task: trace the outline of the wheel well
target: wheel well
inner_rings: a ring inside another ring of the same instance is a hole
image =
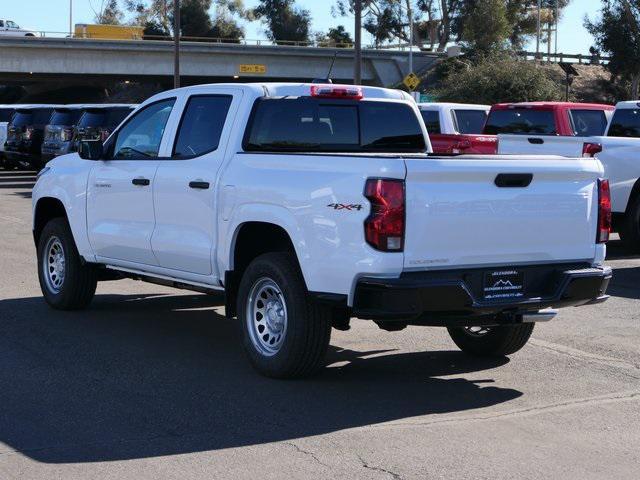
[[[627,202],[627,207],[626,205],[625,211],[628,211],[629,207],[632,203],[634,199],[640,195],[640,179],[637,179],[633,187]]]
[[[53,198],[47,197],[39,200],[36,206],[34,221],[34,240],[37,247],[42,231],[47,222],[54,218],[59,217],[68,218],[64,206],[60,200]]]
[[[227,271],[225,275],[226,306],[225,310],[228,317],[235,316],[236,292],[244,271],[253,260],[264,253],[275,252],[295,252],[294,246],[287,232],[280,226],[264,222],[247,222],[241,226],[237,234],[232,259],[233,270]]]

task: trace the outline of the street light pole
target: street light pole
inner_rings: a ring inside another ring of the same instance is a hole
[[[355,60],[354,65],[354,85],[360,85],[362,80],[361,76],[362,62],[362,48],[361,41],[362,19],[362,0],[355,0],[354,3],[355,23],[354,27],[355,31],[354,33],[355,38],[354,53]]]
[[[180,20],[180,0],[174,0],[174,88],[180,88]]]
[[[69,36],[71,37],[73,36],[72,23],[72,19],[73,13],[72,15],[73,5],[73,0],[69,0]]]

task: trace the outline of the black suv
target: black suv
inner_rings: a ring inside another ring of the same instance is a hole
[[[55,157],[72,152],[74,131],[77,124],[85,109],[91,107],[83,105],[67,105],[55,108],[49,123],[45,128],[44,133],[44,139],[41,151],[41,156],[43,165]]]
[[[40,170],[43,165],[41,158],[41,148],[44,137],[44,131],[45,127],[49,122],[56,105],[34,105],[30,106],[22,107],[17,108],[8,125],[7,132],[7,139],[5,145],[5,157],[9,162],[28,166],[36,170]]]
[[[136,105],[122,104],[106,104],[85,109],[79,121],[75,130],[72,151],[76,151],[80,142],[86,140],[100,140],[104,142],[118,125],[129,115]]]
[[[6,139],[8,123],[13,115],[15,111],[15,106],[7,105],[0,105],[0,167],[5,168],[12,168],[16,166],[6,160],[4,156],[4,146]]]

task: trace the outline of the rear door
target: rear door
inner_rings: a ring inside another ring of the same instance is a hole
[[[407,218],[404,261],[406,269],[432,269],[490,265],[505,265],[558,262],[590,259],[594,257],[597,219],[597,179],[601,174],[601,165],[595,159],[574,159],[496,156],[492,158],[482,157],[459,157],[416,159],[406,159],[407,172],[406,185]]]
[[[150,104],[131,117],[110,139],[106,146],[106,160],[97,161],[90,174],[88,185],[87,216],[89,239],[95,253],[107,262],[115,260],[123,262],[148,265],[157,265],[151,246],[151,237],[155,224],[153,197],[154,181],[160,158],[168,152],[168,140],[165,129],[176,99],[170,98]]]
[[[216,88],[215,94],[194,94],[183,100],[185,104],[172,147],[171,158],[161,162],[156,174],[154,196],[156,223],[151,244],[159,266],[185,273],[218,277],[213,261],[216,233],[217,176],[225,156],[226,139],[231,135],[231,124],[242,96],[241,90],[230,88]]]

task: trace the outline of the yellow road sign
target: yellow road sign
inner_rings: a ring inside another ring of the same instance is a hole
[[[418,86],[420,83],[420,79],[414,72],[410,73],[404,78],[403,82],[405,86],[411,90],[415,90]]]
[[[267,70],[266,65],[258,64],[239,64],[239,73],[244,74],[265,74]]]

